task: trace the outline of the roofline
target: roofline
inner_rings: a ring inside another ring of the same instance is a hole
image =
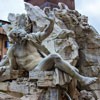
[[[0,21],[10,24],[10,22],[9,21],[1,20],[0,18]]]

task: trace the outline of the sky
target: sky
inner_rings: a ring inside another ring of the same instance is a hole
[[[90,25],[94,26],[99,33],[100,33],[100,10],[99,12],[100,8],[100,0],[75,0],[75,6],[76,10],[77,10],[83,15],[84,15],[88,16],[89,22]],[[25,13],[24,3],[23,0],[0,0],[0,19],[5,20],[7,20],[8,13],[17,13],[22,14],[20,13]]]
[[[84,15],[88,16],[89,24],[95,27],[95,28],[100,34],[100,0],[75,0],[75,6],[76,10],[77,10],[83,15]]]
[[[19,13],[17,14],[25,13],[25,9],[24,11],[25,7],[24,9],[24,4],[23,0],[0,0],[0,19],[7,20],[8,14],[9,13]]]

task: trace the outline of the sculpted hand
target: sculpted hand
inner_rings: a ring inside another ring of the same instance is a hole
[[[46,18],[45,16],[46,19],[52,21],[50,20],[54,21],[55,17],[55,15],[53,11],[51,11],[50,7],[46,7],[45,6],[44,11],[47,16]]]
[[[50,21],[54,21],[55,19],[55,15],[53,13],[49,13],[47,16],[46,18],[45,16],[46,19]]]

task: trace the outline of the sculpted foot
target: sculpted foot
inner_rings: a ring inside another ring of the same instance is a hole
[[[98,78],[96,77],[83,77],[82,82],[84,85],[88,85],[92,84],[96,82]]]

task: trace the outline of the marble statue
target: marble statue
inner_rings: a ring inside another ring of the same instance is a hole
[[[58,4],[59,8],[55,8],[51,11],[48,7],[43,10],[36,6],[31,6],[33,5],[27,3],[26,2],[25,7],[27,14],[18,14],[16,15],[11,13],[9,14],[8,19],[11,23],[10,25],[4,25],[3,27],[6,33],[10,43],[12,43],[11,47],[8,49],[7,54],[4,58],[0,63],[1,71],[0,75],[2,76],[3,72],[5,72],[6,68],[7,67],[5,67],[8,63],[10,71],[15,70],[19,70],[23,69],[29,72],[32,71],[42,71],[49,71],[57,69],[66,74],[67,74],[73,78],[77,79],[80,82],[85,85],[89,85],[95,82],[99,78],[95,77],[88,77],[80,74],[78,68],[75,67],[78,61],[79,57],[78,51],[79,47],[75,39],[76,39],[76,35],[75,26],[79,25],[81,29],[86,30],[90,29],[90,27],[87,22],[87,17],[83,16],[80,15],[77,11],[73,10],[73,11],[68,8],[65,4],[61,3]]]
[[[13,28],[15,29],[11,29],[8,35],[8,37],[12,40],[13,44],[9,50],[8,48],[7,56],[8,54],[9,64],[10,68],[13,69],[18,69],[23,68],[27,70],[27,71],[34,70],[41,70],[43,71],[52,69],[53,67],[56,68],[57,68],[67,73],[72,77],[74,77],[79,81],[87,85],[92,83],[96,81],[98,79],[95,77],[86,77],[79,74],[78,69],[73,66],[66,61],[63,60],[59,54],[50,54],[48,55],[43,59],[36,50],[40,48],[38,48],[37,45],[41,45],[41,42],[51,34],[54,26],[54,16],[52,15],[46,17],[44,17],[50,21],[50,23],[43,31],[43,32],[40,31],[36,33],[28,33],[22,28],[25,26],[23,26],[26,22],[24,22],[25,20],[23,19],[21,17],[23,16],[21,15],[20,19],[20,23],[16,24],[19,25]],[[22,21],[21,20],[22,19]]]

